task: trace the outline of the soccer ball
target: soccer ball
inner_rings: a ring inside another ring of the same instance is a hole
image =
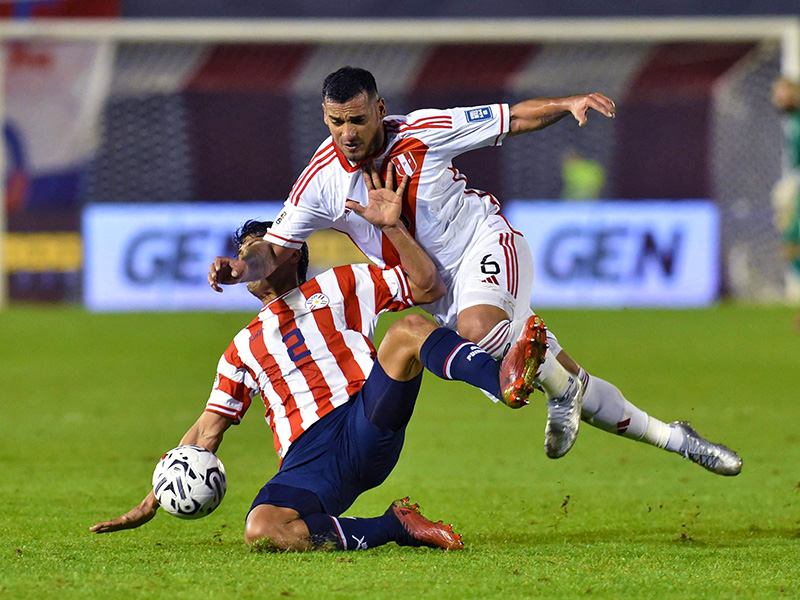
[[[153,490],[160,505],[169,513],[182,519],[197,519],[209,514],[219,506],[225,494],[227,485],[226,471],[222,463],[213,452],[197,445],[182,445],[169,451],[159,461],[153,474]]]

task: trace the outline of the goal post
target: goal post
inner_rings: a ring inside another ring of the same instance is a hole
[[[781,267],[777,254],[778,237],[771,227],[769,189],[779,175],[777,116],[769,109],[766,87],[777,74],[800,79],[800,19],[779,17],[733,18],[418,19],[128,20],[40,20],[0,22],[0,116],[5,121],[23,104],[31,121],[30,105],[11,95],[36,78],[17,77],[19,64],[42,65],[65,45],[73,52],[62,73],[66,79],[75,68],[76,85],[59,88],[65,103],[80,103],[58,145],[41,141],[25,155],[30,165],[73,182],[73,206],[96,201],[144,202],[281,199],[322,138],[319,114],[319,85],[331,66],[351,62],[373,70],[395,113],[420,108],[415,102],[515,101],[528,97],[607,89],[624,99],[633,85],[652,85],[660,70],[642,78],[642,68],[665,47],[695,46],[692,53],[662,53],[666,84],[680,92],[683,79],[668,80],[680,70],[673,60],[683,59],[713,87],[708,105],[693,107],[708,131],[701,136],[707,173],[697,186],[720,206],[726,293],[743,300],[776,300],[779,295]],[[608,199],[631,198],[647,187],[630,180],[631,172],[617,166],[632,145],[619,130],[627,114],[623,110],[615,125],[594,121],[580,134],[560,126],[506,145],[487,160],[480,154],[477,183],[505,198],[553,199],[559,191],[557,156],[572,147],[596,149],[609,176]],[[0,270],[9,264],[4,235],[11,223],[0,214]],[[8,182],[11,162],[8,141],[0,151],[0,169]],[[10,52],[20,44],[44,48],[44,54],[21,55]],[[704,66],[703,45],[726,49]],[[0,276],[0,305],[8,302],[8,272]],[[256,110],[250,123],[242,126],[237,112]],[[89,172],[64,176],[76,163]],[[93,131],[76,132],[75,123],[86,123]],[[529,156],[551,156],[531,167]],[[75,47],[95,48],[75,58]],[[262,137],[262,152],[248,135]],[[38,156],[45,151],[61,152],[57,158]],[[211,141],[222,145],[218,152],[209,151]],[[52,119],[52,104],[41,108]],[[68,151],[83,153],[72,161]]]

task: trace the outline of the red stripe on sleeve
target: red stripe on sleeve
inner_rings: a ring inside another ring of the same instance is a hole
[[[218,374],[216,389],[226,394],[236,400],[241,402],[245,405],[242,412],[245,412],[250,403],[250,388],[242,382],[236,382],[222,374]]]
[[[389,309],[395,300],[392,293],[383,277],[383,270],[374,265],[368,265],[368,267],[373,284],[375,295],[375,301],[376,313]]]
[[[297,205],[302,194],[313,179],[321,170],[335,159],[335,148],[332,143],[323,152],[319,153],[319,158],[314,162],[309,165],[293,187],[290,193],[289,198],[293,205]]]

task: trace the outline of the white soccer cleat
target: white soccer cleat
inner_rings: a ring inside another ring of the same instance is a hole
[[[684,441],[679,452],[686,459],[696,463],[714,473],[727,476],[734,476],[741,473],[742,461],[736,452],[723,445],[714,443],[704,438],[685,421],[676,421],[669,424],[670,428],[678,428],[684,433]]]
[[[579,378],[571,375],[569,385],[565,393],[561,397],[548,398],[548,418],[545,431],[545,451],[549,458],[559,458],[563,456],[571,449],[575,442],[578,434],[581,419],[582,401],[584,390],[583,384]]]

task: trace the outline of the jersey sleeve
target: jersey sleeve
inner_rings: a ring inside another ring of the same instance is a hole
[[[276,245],[299,249],[312,233],[317,230],[331,228],[335,220],[340,216],[326,193],[326,174],[331,164],[337,159],[330,137],[320,147],[294,184],[281,212],[265,235],[264,240]]]
[[[293,204],[290,200],[286,201],[281,212],[268,230],[263,239],[278,246],[300,249],[311,234],[318,230],[331,228],[334,220],[320,211],[315,211],[309,204],[316,203],[312,197],[297,205]]]
[[[408,115],[406,124],[400,130],[421,139],[430,147],[445,155],[454,156],[468,151],[487,146],[499,146],[509,131],[509,108],[507,104],[492,104],[479,106],[454,108],[443,110],[424,110],[416,111]]]
[[[415,306],[411,293],[410,284],[406,275],[399,265],[390,269],[382,269],[374,265],[361,265],[367,268],[375,287],[375,304],[376,314],[388,311],[394,312]]]
[[[252,399],[259,391],[255,381],[239,357],[234,341],[223,354],[218,363],[217,373],[211,393],[207,402],[205,410],[233,419],[234,424],[239,424],[250,406]]]

